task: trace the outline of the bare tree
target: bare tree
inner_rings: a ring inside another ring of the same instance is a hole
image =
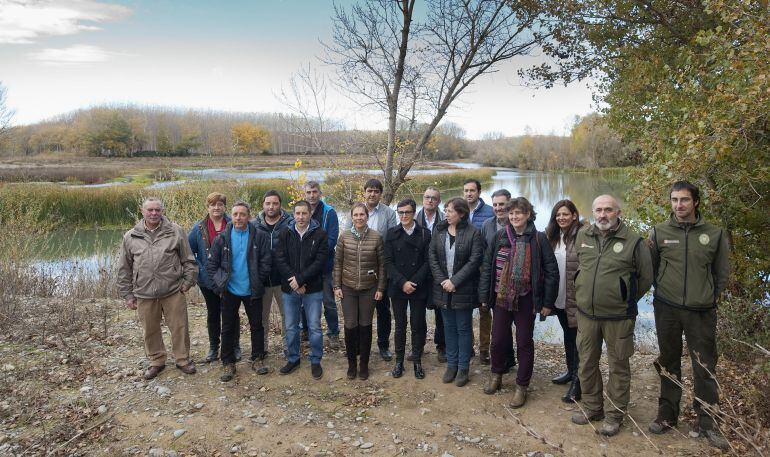
[[[7,90],[0,80],[0,139],[2,139],[9,130],[10,123],[16,111],[7,106]]]
[[[362,0],[348,9],[335,5],[333,42],[326,44],[326,62],[336,65],[340,86],[363,107],[374,107],[388,114],[388,138],[383,157],[377,156],[385,183],[384,201],[390,202],[398,188],[405,182],[411,169],[423,159],[423,153],[433,132],[457,98],[483,74],[496,71],[498,64],[518,56],[531,54],[548,36],[542,23],[542,2],[535,1],[477,0],[426,0],[419,14],[415,15],[416,0]],[[405,129],[398,129],[400,119]]]

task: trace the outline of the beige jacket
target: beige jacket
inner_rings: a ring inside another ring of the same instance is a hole
[[[387,281],[385,273],[384,240],[376,230],[368,229],[359,242],[348,228],[340,237],[336,249],[333,272],[333,284],[336,288],[344,285],[355,290],[365,290],[376,286],[378,291],[382,292],[386,291]]]
[[[185,233],[182,228],[164,217],[156,231],[154,239],[146,229],[143,219],[124,235],[120,250],[117,282],[119,295],[125,299],[138,298],[151,299],[165,297],[177,292],[184,286],[188,289],[196,285],[198,267]]]

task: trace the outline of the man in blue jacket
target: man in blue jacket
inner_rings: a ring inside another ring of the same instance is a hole
[[[483,225],[486,220],[495,216],[493,209],[490,205],[488,205],[480,198],[481,188],[481,183],[475,179],[467,179],[464,183],[463,190],[464,199],[468,202],[470,209],[469,221],[479,230],[482,230]]]
[[[282,200],[280,194],[275,190],[268,190],[263,197],[263,210],[250,222],[266,235],[270,242],[271,253],[274,255],[278,242],[279,233],[288,227],[289,223],[293,220],[292,216],[282,209]],[[275,263],[275,257],[273,257],[273,263],[270,274],[264,284],[264,293],[262,299],[262,318],[265,329],[264,348],[266,355],[268,351],[268,334],[270,327],[270,314],[274,299],[281,315],[281,335],[285,335],[285,321],[283,313],[283,305],[281,287],[281,278]]]
[[[268,237],[250,223],[250,208],[247,203],[240,201],[234,204],[231,214],[233,219],[215,240],[211,248],[207,269],[216,293],[222,297],[222,342],[221,357],[223,365],[223,373],[220,379],[224,382],[232,380],[235,374],[235,363],[234,346],[236,330],[236,321],[241,303],[243,303],[249,322],[251,337],[251,354],[252,368],[259,374],[267,374],[268,370],[264,365],[264,328],[262,322],[262,298],[265,280],[269,277],[272,263],[272,257]]]
[[[303,187],[305,199],[311,206],[311,216],[327,234],[329,248],[327,261],[323,269],[323,312],[327,325],[327,336],[330,348],[335,349],[339,348],[339,320],[337,306],[332,285],[332,275],[335,250],[339,235],[339,225],[337,213],[334,208],[321,199],[323,195],[318,181],[308,181]],[[303,312],[302,317],[303,330],[307,334],[306,316]]]

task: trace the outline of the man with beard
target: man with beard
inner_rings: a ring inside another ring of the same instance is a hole
[[[278,237],[281,231],[287,228],[292,220],[292,216],[282,209],[282,202],[280,194],[275,190],[268,190],[263,197],[263,209],[251,223],[268,236],[273,262],[270,274],[264,284],[264,293],[262,299],[262,320],[264,328],[264,353],[268,354],[268,335],[270,327],[270,316],[272,303],[274,299],[281,315],[281,336],[285,335],[285,321],[283,313],[283,306],[280,274],[275,264],[275,252],[278,242]]]
[[[651,433],[662,434],[677,426],[682,392],[681,383],[682,337],[684,333],[692,363],[695,397],[693,408],[697,414],[696,429],[714,447],[727,450],[729,446],[715,420],[719,402],[718,386],[715,378],[717,359],[716,329],[717,321],[716,302],[727,285],[730,271],[728,241],[722,229],[705,221],[699,210],[699,188],[686,180],[673,183],[669,196],[672,210],[669,220],[654,227],[649,241],[656,277],[654,299],[655,322],[660,354],[654,365],[660,374],[661,383],[657,418],[648,426]]]
[[[638,300],[650,289],[652,282],[652,263],[649,250],[639,235],[630,230],[620,218],[621,210],[617,199],[609,195],[601,195],[594,200],[592,207],[595,222],[578,233],[575,244],[579,261],[578,272],[575,279],[578,323],[577,344],[580,356],[579,377],[583,391],[581,412],[572,415],[572,422],[579,425],[585,425],[592,421],[604,420],[599,432],[605,436],[613,436],[617,434],[628,407],[630,396],[630,367],[629,360],[634,351],[634,331]],[[602,376],[599,365],[603,342],[606,343],[609,368],[609,379],[606,392],[609,401],[606,416],[604,406]]]

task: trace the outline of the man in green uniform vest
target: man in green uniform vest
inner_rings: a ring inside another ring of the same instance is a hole
[[[621,210],[617,199],[609,195],[601,195],[594,200],[592,207],[595,223],[579,231],[575,243],[579,264],[575,279],[578,323],[577,344],[580,356],[579,377],[583,389],[582,402],[582,411],[573,415],[572,422],[581,425],[604,419],[599,432],[608,437],[618,433],[630,400],[630,358],[634,351],[634,331],[638,301],[650,288],[653,276],[650,252],[639,235],[630,230],[620,218]],[[609,377],[606,391],[608,402],[605,415],[602,377],[599,365],[603,342],[606,343],[609,366]]]
[[[727,285],[729,274],[729,249],[726,235],[722,229],[704,221],[699,211],[699,188],[687,181],[675,182],[670,191],[672,213],[668,221],[655,226],[649,239],[655,276],[654,309],[660,355],[654,364],[660,374],[661,384],[657,417],[648,427],[652,433],[661,434],[676,426],[680,410],[681,378],[682,333],[685,337],[692,363],[695,393],[693,407],[697,414],[696,431],[707,438],[710,444],[721,449],[727,449],[729,445],[719,430],[715,418],[718,412],[718,387],[714,377],[717,360],[716,333],[716,300]]]

